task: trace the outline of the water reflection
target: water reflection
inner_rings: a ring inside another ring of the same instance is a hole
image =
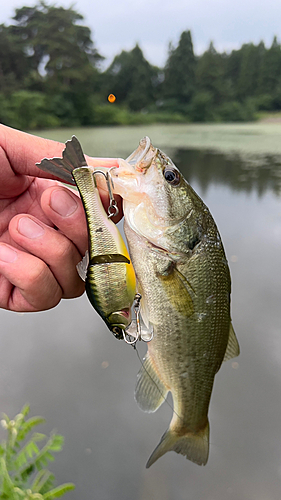
[[[229,187],[233,190],[244,191],[248,193],[256,191],[261,198],[267,191],[271,191],[277,195],[281,194],[281,155],[255,155],[232,153],[226,154],[213,151],[193,149],[178,149],[173,156],[173,161],[182,172],[191,185],[196,181],[204,194],[211,183],[222,184]]]

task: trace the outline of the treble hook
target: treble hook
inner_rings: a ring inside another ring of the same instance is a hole
[[[140,339],[136,338],[135,338],[131,341],[129,340],[130,336],[131,335],[127,333],[126,330],[122,330],[123,334],[123,339],[128,345],[132,345],[135,349],[135,346],[136,342]]]
[[[126,343],[133,346],[135,349],[135,343],[136,345],[137,341],[142,340],[145,342],[149,342],[152,340],[153,336],[153,329],[150,336],[151,337],[147,338],[145,337],[141,327],[140,320],[140,308],[141,294],[137,293],[134,298],[135,302],[134,306],[134,310],[136,317],[136,335],[133,341],[129,340],[131,336],[129,332],[125,330],[130,329],[130,325],[124,330],[123,331],[123,338]]]
[[[108,191],[109,195],[110,203],[108,209],[108,218],[118,215],[119,211],[116,200],[115,200],[112,189],[113,191],[114,186],[112,178],[110,174],[110,170],[106,173],[101,170],[95,170],[93,171],[93,175],[97,174],[101,174],[105,177]]]

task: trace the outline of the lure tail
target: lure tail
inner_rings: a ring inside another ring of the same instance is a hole
[[[36,164],[40,169],[44,171],[52,174],[57,177],[61,180],[70,184],[75,185],[75,182],[72,175],[73,170],[87,165],[80,143],[76,137],[72,135],[72,139],[65,143],[66,146],[62,154],[62,158],[54,158],[50,159],[44,158],[41,162]]]
[[[148,469],[151,465],[168,451],[174,451],[185,456],[186,458],[199,465],[204,465],[207,463],[209,451],[209,424],[207,421],[206,427],[198,433],[186,432],[186,434],[182,434],[181,432],[176,432],[170,427],[162,437],[160,442],[150,457],[146,465]]]

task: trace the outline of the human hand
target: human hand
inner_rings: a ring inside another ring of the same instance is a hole
[[[49,309],[57,305],[62,298],[72,298],[80,296],[84,291],[84,284],[78,276],[76,265],[84,255],[88,245],[88,234],[83,206],[77,192],[64,186],[52,177],[35,166],[44,157],[60,157],[64,148],[63,144],[37,137],[0,125],[0,307],[14,311],[24,311],[29,312]],[[112,159],[102,163],[111,167],[117,165],[116,160]],[[100,160],[91,158],[89,162],[93,167],[101,164]],[[105,204],[108,204],[108,194],[100,192]]]

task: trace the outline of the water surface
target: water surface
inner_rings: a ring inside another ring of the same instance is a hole
[[[171,417],[171,408],[165,403],[156,413],[148,415],[138,409],[133,396],[135,380],[140,363],[133,349],[114,339],[85,297],[63,302],[52,311],[24,315],[0,310],[1,330],[0,373],[0,410],[14,416],[25,402],[30,402],[32,414],[42,414],[47,420],[44,432],[55,428],[66,437],[64,451],[57,456],[54,468],[59,482],[74,481],[77,489],[64,498],[80,500],[199,500],[279,500],[281,488],[281,434],[280,430],[281,384],[281,278],[281,227],[280,158],[269,151],[245,156],[239,150],[222,154],[207,147],[203,150],[178,148],[171,144],[166,149],[210,209],[219,227],[231,269],[232,281],[232,319],[242,349],[240,357],[225,363],[216,377],[210,410],[211,444],[209,461],[206,467],[200,467],[170,451],[147,471],[145,463],[167,427]],[[125,141],[121,148],[116,147],[116,156],[128,154],[136,145]],[[74,131],[68,131],[67,140]]]

